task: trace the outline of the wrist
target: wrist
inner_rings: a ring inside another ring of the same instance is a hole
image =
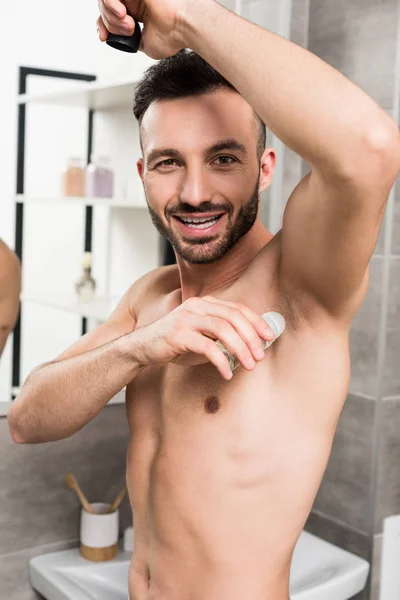
[[[182,48],[190,48],[196,51],[199,42],[200,34],[204,30],[207,23],[211,18],[210,12],[221,6],[214,0],[201,0],[201,3],[197,0],[182,0],[181,5],[176,14],[175,29],[175,38],[178,45]]]
[[[119,338],[120,346],[120,350],[122,353],[124,360],[128,362],[131,379],[133,378],[147,366],[142,349],[142,344],[140,336],[138,334],[139,330],[135,330]]]

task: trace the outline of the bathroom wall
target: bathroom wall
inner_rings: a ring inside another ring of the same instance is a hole
[[[40,597],[30,587],[28,575],[28,562],[32,557],[75,547],[79,544],[80,506],[76,495],[65,483],[66,472],[72,472],[90,502],[100,501],[112,502],[125,484],[126,449],[128,437],[128,428],[124,405],[107,406],[95,419],[72,437],[52,443],[29,445],[17,445],[11,440],[6,419],[0,420],[0,598],[10,600],[35,600]],[[132,524],[132,512],[126,495],[120,507],[120,535],[127,526]]]
[[[400,474],[399,470],[400,458],[400,344],[400,177],[399,175],[389,207],[385,233],[384,264],[385,274],[384,285],[384,307],[382,327],[382,360],[379,402],[377,406],[375,445],[376,451],[374,470],[373,521],[375,566],[374,577],[373,600],[378,600],[380,565],[382,542],[383,520],[390,515],[400,514]],[[400,126],[400,1],[398,1],[398,24],[397,50],[394,84],[395,86],[393,116]]]
[[[352,366],[350,390],[338,426],[328,466],[306,527],[310,531],[374,562],[372,578],[367,590],[358,598],[378,600],[379,554],[383,517],[400,511],[400,479],[398,466],[400,462],[400,384],[399,370],[400,328],[398,317],[400,308],[400,191],[397,184],[396,198],[393,190],[371,263],[371,278],[367,296],[352,325],[350,337],[350,347]],[[308,48],[337,69],[368,93],[392,116],[396,94],[396,54],[399,31],[398,0],[336,0],[309,0]],[[308,172],[308,165],[302,163],[302,174]]]

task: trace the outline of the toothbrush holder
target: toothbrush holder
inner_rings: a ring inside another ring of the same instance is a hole
[[[106,514],[111,505],[106,503],[89,503],[95,513],[89,513],[82,508],[81,510],[80,531],[80,554],[88,560],[98,562],[111,560],[117,555],[118,551],[119,523],[119,513],[118,509],[112,513]]]

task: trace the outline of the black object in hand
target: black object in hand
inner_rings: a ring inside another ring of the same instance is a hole
[[[106,43],[112,47],[119,50],[126,52],[133,53],[137,53],[138,51],[141,40],[141,29],[138,21],[134,19],[135,23],[135,27],[134,32],[132,36],[124,36],[116,34],[109,33]]]

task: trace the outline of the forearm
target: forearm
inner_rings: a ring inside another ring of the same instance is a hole
[[[312,166],[329,163],[347,166],[362,160],[372,131],[377,127],[383,132],[397,132],[397,126],[375,101],[338,71],[309,51],[236,15],[213,0],[198,2],[188,0],[178,19],[177,30],[185,45],[198,53],[233,85],[254,109],[270,130],[280,138],[287,146],[300,155]]]
[[[104,345],[77,356],[46,364],[32,372],[26,380],[19,394],[8,412],[8,421],[15,441],[22,443],[38,443],[59,440],[72,435],[82,428],[98,414],[116,393],[134,379],[142,367],[135,357],[136,332],[132,332]]]

